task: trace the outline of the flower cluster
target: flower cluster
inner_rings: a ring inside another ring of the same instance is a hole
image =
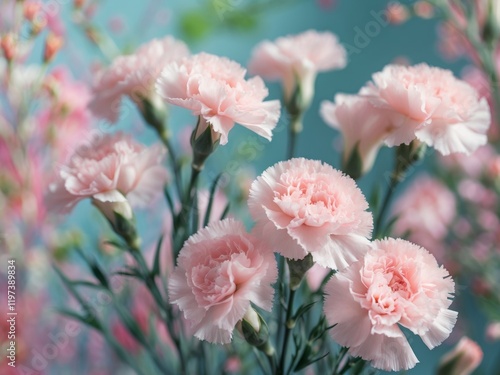
[[[340,130],[345,138],[344,158],[349,158],[353,152],[359,153],[364,169],[368,169],[373,164],[375,153],[383,142],[389,146],[407,145],[416,140],[433,147],[443,155],[459,152],[469,154],[487,142],[487,134],[491,121],[489,107],[485,98],[480,98],[476,90],[466,83],[454,77],[451,71],[429,66],[425,63],[413,66],[388,65],[380,72],[374,74],[371,81],[360,90],[358,96],[336,95],[334,103],[326,101],[322,103],[321,114],[328,124]]]
[[[0,280],[10,287],[15,279],[11,264],[26,247],[19,286],[30,290],[18,303],[46,304],[43,290],[50,265],[72,296],[60,313],[93,329],[64,349],[65,357],[78,357],[83,346],[90,363],[122,373],[122,367],[108,366],[115,359],[135,373],[255,372],[257,364],[263,373],[282,374],[329,370],[331,374],[361,373],[370,367],[387,371],[407,371],[419,363],[408,336],[415,335],[431,350],[450,338],[459,342],[439,363],[438,374],[475,371],[484,353],[463,331],[461,341],[451,335],[459,317],[454,305],[456,284],[470,286],[491,320],[487,333],[490,340],[498,339],[500,221],[499,217],[500,157],[496,146],[487,142],[500,100],[494,38],[500,36],[500,23],[493,2],[480,2],[473,14],[457,5],[446,13],[480,65],[465,81],[455,77],[451,71],[425,64],[384,66],[355,94],[342,94],[325,85],[334,101],[320,101],[319,115],[342,135],[343,160],[338,168],[314,155],[316,150],[297,152],[301,131],[312,131],[308,110],[316,108],[316,77],[347,66],[347,51],[333,32],[311,30],[257,43],[246,67],[229,58],[201,51],[191,53],[184,42],[168,35],[132,48],[122,48],[95,23],[96,2],[74,0],[71,17],[90,42],[109,58],[109,66],[93,66],[88,84],[75,79],[56,57],[65,52],[65,30],[40,0],[24,0],[0,7],[0,222],[6,230],[1,242],[12,256],[7,273],[0,271]],[[286,156],[255,172],[247,163],[262,154],[268,141],[279,138],[281,110],[289,141]],[[439,13],[426,1],[408,5],[392,3],[381,22],[402,23],[414,15],[427,19]],[[139,115],[130,129],[119,124],[108,133],[95,125],[100,118],[114,124],[122,120],[125,100]],[[66,234],[55,214],[68,214],[77,207],[86,224]],[[192,13],[180,21],[186,31],[194,24],[201,30],[210,29],[209,14]],[[411,176],[420,167],[427,147],[438,150],[440,160],[424,173]],[[27,351],[39,346],[38,339],[30,343],[21,329],[19,357],[24,367],[28,360]],[[29,66],[31,42],[43,37],[39,66]],[[375,165],[382,146],[394,147],[394,160]],[[281,82],[282,100],[272,98],[264,80]],[[392,167],[376,178],[356,181],[373,168]],[[238,146],[237,124],[255,133]],[[183,127],[177,121],[177,110],[190,112],[192,123]],[[464,20],[475,19],[482,34],[474,38]],[[238,10],[228,15],[228,26],[248,16]],[[117,37],[125,28],[118,18],[109,22]],[[138,134],[143,123],[156,131]]]

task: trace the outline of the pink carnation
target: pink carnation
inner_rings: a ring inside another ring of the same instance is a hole
[[[232,219],[227,219],[212,223],[189,238],[180,252],[177,266],[169,279],[169,289],[170,301],[178,305],[186,320],[190,323],[195,336],[200,339],[215,343],[229,343],[235,326],[251,307],[250,302],[268,311],[272,308],[274,290],[271,285],[277,279],[277,268],[275,258],[265,245],[256,238],[246,233],[243,224]]]
[[[491,120],[488,103],[485,98],[480,99],[477,92],[468,84],[454,77],[451,71],[420,64],[410,67],[394,65],[387,65],[382,72],[373,74],[373,83],[370,83],[360,91],[361,95],[368,97],[373,104],[390,112],[390,123],[392,130],[386,139],[386,143],[390,146],[398,145],[403,143],[408,144],[415,138],[438,150],[441,154],[446,155],[456,152],[460,152],[469,154],[479,147],[487,142],[487,133]]]
[[[172,104],[186,108],[192,111],[195,116],[201,116],[204,120],[220,138],[220,144],[227,144],[228,134],[235,123],[239,123],[263,137],[270,140],[272,136],[272,131],[276,125],[280,114],[280,105],[278,100],[263,101],[268,95],[268,91],[260,77],[255,77],[248,80],[244,78],[246,71],[237,63],[228,59],[204,53],[202,53],[170,64],[164,69],[156,85],[159,95]]]
[[[167,177],[167,172],[162,166],[162,161],[165,151],[162,145],[156,145],[147,147],[133,141],[131,137],[118,133],[113,135],[97,136],[88,144],[81,145],[69,159],[67,164],[61,168],[57,181],[50,185],[46,203],[53,209],[68,211],[79,201],[86,198],[91,198],[95,204],[115,203],[122,204],[129,202],[133,205],[144,206],[159,192],[161,192]]]
[[[344,68],[347,63],[347,52],[339,42],[336,36],[330,32],[319,32],[312,29],[297,35],[282,37],[273,42],[266,40],[255,46],[249,66],[249,72],[259,75],[266,79],[283,81],[285,101],[291,99],[297,86],[300,86],[302,99],[309,104],[314,94],[314,83],[317,73]]]
[[[336,325],[329,331],[334,340],[343,346],[349,347],[350,354],[371,361],[373,366],[380,369],[396,371],[412,368],[418,361],[399,325],[405,327],[422,338],[425,344],[432,349],[449,336],[456,321],[457,313],[448,309],[454,290],[454,283],[449,274],[443,267],[439,267],[434,257],[423,248],[401,239],[384,239],[373,243],[374,249],[368,252],[363,259],[332,277],[325,287],[324,313],[330,325]]]
[[[387,112],[372,105],[369,100],[361,96],[351,95],[339,94],[335,96],[334,102],[324,101],[321,104],[320,114],[324,121],[333,128],[337,129],[342,133],[344,140],[344,152],[343,157],[345,163],[356,148],[362,161],[362,168],[363,172],[368,171],[372,166],[378,151],[383,142],[385,137],[390,131],[390,124]]]
[[[393,230],[395,235],[402,236],[409,231],[409,240],[420,245],[426,245],[425,241],[430,237],[435,240],[440,240],[445,238],[456,215],[456,200],[454,194],[447,187],[437,180],[425,175],[417,178],[410,187],[396,200],[393,212],[398,217]]]
[[[369,206],[354,180],[320,161],[296,158],[285,162],[278,163],[264,171],[252,184],[248,204],[252,215],[257,223],[254,231],[267,241],[272,248],[287,258],[302,259],[310,252],[314,261],[324,267],[335,269],[344,268],[364,254],[368,249],[373,223],[372,214],[366,211]]]
[[[154,85],[163,68],[169,63],[189,55],[189,50],[184,43],[168,36],[162,39],[155,39],[141,46],[132,54],[117,57],[109,67],[98,72],[93,82],[93,98],[89,104],[91,111],[97,116],[114,123],[118,120],[121,101],[123,96],[128,96],[136,102],[154,95]]]

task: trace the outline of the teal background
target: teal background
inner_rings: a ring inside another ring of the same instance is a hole
[[[404,57],[412,64],[422,62],[451,69],[458,75],[464,65],[464,61],[451,63],[443,60],[437,52],[436,20],[413,19],[403,25],[393,26],[380,21],[380,15],[388,2],[379,0],[339,0],[333,9],[323,9],[315,1],[285,1],[287,5],[275,5],[261,14],[255,27],[245,31],[231,29],[226,25],[227,17],[211,18],[215,29],[199,40],[189,43],[193,52],[203,51],[229,57],[245,65],[249,60],[253,46],[263,39],[274,39],[280,36],[299,33],[308,29],[332,30],[351,51],[346,69],[318,75],[315,99],[304,120],[304,131],[298,140],[297,155],[314,159],[319,159],[339,167],[339,135],[322,121],[318,113],[321,100],[331,100],[337,92],[355,93],[369,80],[371,75],[396,59]],[[120,48],[130,49],[153,38],[169,34],[182,38],[179,28],[185,11],[204,10],[202,0],[174,1],[112,1],[102,1],[95,19],[104,28],[108,27],[110,18],[121,17],[125,30],[114,37]],[[226,170],[234,183],[236,174],[232,172],[231,160],[242,159],[242,167],[252,163],[257,173],[285,157],[287,139],[286,118],[282,117],[271,143],[260,139],[248,130],[237,127],[231,132],[228,145],[219,148],[211,158],[204,178],[207,182],[218,172]],[[102,55],[88,43],[80,30],[68,25],[65,51],[58,56],[55,63],[67,65],[78,78],[90,82],[92,74],[88,66],[95,61],[105,61]],[[485,320],[471,302],[462,313],[457,331],[464,329],[468,336],[481,342],[486,353],[484,362],[478,374],[500,373],[494,364],[500,345],[487,343],[483,340]],[[125,103],[119,125],[115,127],[100,123],[102,131],[114,131],[118,129],[133,130],[144,143],[155,142],[154,132],[144,127],[131,103]],[[410,336],[409,340],[421,362],[407,374],[431,374],[440,356],[451,348],[445,344],[429,352],[417,336]],[[381,153],[374,169],[359,182],[367,197],[375,184],[385,185],[384,173],[390,170],[392,163],[391,150],[385,149]],[[177,135],[187,124],[194,125],[196,120],[184,109],[172,108],[170,126]],[[88,223],[89,205],[81,204],[72,216],[71,221],[87,228],[90,233],[97,234],[101,228]],[[154,238],[158,229],[149,215],[143,215],[140,230],[146,238]],[[227,12],[243,9],[251,1],[237,0],[220,0],[229,7]],[[262,153],[248,152],[241,156],[241,145],[249,141],[263,148]],[[66,22],[70,19],[70,1],[60,0],[59,5]],[[279,83],[269,83],[270,98],[277,99],[281,96]],[[426,165],[420,165],[414,173],[419,173]],[[458,286],[457,293],[464,293],[463,288]]]

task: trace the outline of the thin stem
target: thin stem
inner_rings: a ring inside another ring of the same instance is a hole
[[[199,175],[201,171],[198,168],[192,167],[190,182],[187,190],[183,198],[181,210],[178,215],[176,219],[176,223],[175,227],[178,228],[176,235],[175,247],[176,257],[178,252],[180,251],[180,247],[187,238],[188,230],[189,216],[192,206],[193,199],[196,192],[196,186]]]
[[[277,308],[278,316],[278,320],[277,341],[281,340],[282,335],[284,326],[283,322],[284,316],[283,310],[282,299],[284,295],[284,289],[282,286],[284,285],[286,266],[285,258],[279,254],[278,272],[279,276],[277,287],[278,285],[277,296],[277,301],[278,305]]]
[[[396,185],[397,187],[398,181],[395,179],[391,179],[390,185],[389,186],[385,194],[382,205],[378,213],[378,214],[374,227],[374,233],[373,237],[376,239],[380,235],[382,222],[389,205],[389,203],[394,192]]]
[[[302,131],[302,114],[301,113],[297,114],[290,114],[291,121],[289,128],[290,129],[288,147],[287,156],[287,160],[293,158],[295,155],[297,139],[298,134]]]
[[[177,191],[179,197],[182,197],[182,187],[181,182],[182,182],[180,165],[179,161],[170,141],[170,138],[167,132],[165,131],[162,132],[158,131],[158,134],[162,142],[165,146],[169,155],[172,167],[174,174],[174,178]]]
[[[288,303],[285,326],[285,330],[283,342],[282,352],[281,354],[279,366],[277,370],[276,374],[281,375],[285,374],[286,361],[286,357],[288,348],[288,344],[291,332],[295,325],[295,321],[292,319],[293,311],[293,305],[295,294],[295,290],[290,289]]]
[[[139,266],[145,283],[160,309],[160,314],[163,321],[166,326],[175,345],[179,355],[181,370],[181,374],[186,374],[186,369],[185,367],[186,363],[182,349],[181,342],[175,331],[173,325],[174,319],[169,305],[165,303],[165,301],[161,293],[158,288],[153,276],[151,274],[143,257],[141,252],[134,248],[131,252],[138,265]]]

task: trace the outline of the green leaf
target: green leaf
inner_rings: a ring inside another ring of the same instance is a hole
[[[206,210],[204,219],[203,223],[203,227],[207,226],[209,222],[213,204],[214,198],[218,183],[223,173],[219,173],[213,182],[210,191],[210,195],[208,203]]]
[[[90,257],[86,255],[82,249],[78,247],[76,247],[76,251],[87,264],[89,267],[92,273],[101,284],[103,286],[107,289],[109,289],[109,283],[107,277],[95,259],[91,259]]]
[[[102,285],[93,283],[88,281],[79,280],[71,281],[71,283],[75,286],[80,286],[98,289],[103,290],[101,289],[105,289]]]
[[[151,274],[153,278],[158,275],[160,274],[160,254],[164,236],[162,235],[159,239],[159,240],[156,247],[153,266],[151,273]]]
[[[199,223],[199,216],[198,199],[198,195],[196,191],[195,191],[192,202],[191,215],[191,226],[190,233],[192,234],[197,232],[198,231]]]
[[[98,320],[94,317],[90,315],[84,316],[74,311],[66,309],[61,308],[56,310],[59,314],[66,316],[70,318],[78,321],[82,323],[99,331],[103,331],[101,325]]]
[[[376,185],[372,190],[369,201],[370,208],[372,212],[378,212],[379,207],[380,203],[380,186],[378,185]]]
[[[329,355],[329,352],[326,352],[326,353],[315,358],[310,359],[309,357],[308,359],[303,361],[304,362],[300,361],[299,362],[294,369],[294,371],[299,371],[311,365],[312,364],[321,360]]]
[[[298,309],[293,318],[293,320],[297,320],[300,318],[314,306],[318,301],[315,301],[305,305],[301,305]]]
[[[229,212],[230,208],[230,203],[227,203],[227,204],[222,214],[220,219],[222,220],[225,219]]]

